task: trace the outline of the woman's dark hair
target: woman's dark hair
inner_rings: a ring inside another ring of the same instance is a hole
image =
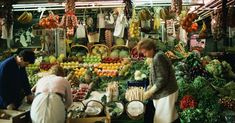
[[[33,64],[35,61],[35,53],[31,50],[27,50],[29,49],[25,50],[27,49],[20,51],[18,55],[20,57],[22,57],[24,62],[30,62],[28,63]]]

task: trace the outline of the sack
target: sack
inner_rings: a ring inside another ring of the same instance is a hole
[[[76,37],[79,38],[85,38],[86,37],[86,33],[85,28],[82,24],[79,24],[76,31]]]

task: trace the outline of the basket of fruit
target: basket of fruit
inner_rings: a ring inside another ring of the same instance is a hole
[[[110,49],[108,48],[109,47],[103,44],[94,44],[90,49],[90,54],[93,55],[97,56],[101,56],[101,58],[104,58],[108,56],[110,52]]]
[[[78,61],[82,61],[82,56],[84,56],[90,53],[88,48],[86,46],[82,45],[73,45],[71,48],[71,55],[73,56],[77,56],[78,57]]]
[[[110,57],[115,58],[116,57],[125,58],[129,58],[130,54],[130,50],[129,47],[128,47],[124,45],[115,45],[117,46],[113,46],[111,49]]]
[[[134,60],[144,60],[145,57],[144,56],[141,52],[139,52],[136,45],[133,49],[132,47],[131,54],[131,58]]]

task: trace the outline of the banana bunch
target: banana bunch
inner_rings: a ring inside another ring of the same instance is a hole
[[[33,17],[31,12],[23,12],[17,19],[20,23],[24,24],[32,22]]]
[[[206,37],[206,33],[207,27],[204,21],[203,22],[202,28],[199,33],[199,38],[205,38]]]
[[[138,19],[132,18],[130,23],[129,32],[129,36],[132,38],[139,37],[140,33],[140,32],[139,28],[140,24]]]
[[[161,24],[160,12],[161,8],[155,8],[154,12],[155,10],[154,21],[153,28],[154,30],[158,30],[160,28]]]

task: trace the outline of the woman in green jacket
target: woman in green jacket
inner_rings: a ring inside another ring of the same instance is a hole
[[[149,78],[151,87],[144,93],[144,98],[145,100],[150,99],[152,98],[155,109],[154,123],[170,123],[175,121],[178,117],[177,111],[175,107],[175,102],[177,101],[178,95],[178,88],[175,76],[175,72],[172,65],[170,61],[164,53],[158,49],[155,41],[150,39],[142,39],[138,44],[138,50],[142,53],[143,53],[145,57],[150,58],[152,58],[152,62],[150,65],[150,74]]]

